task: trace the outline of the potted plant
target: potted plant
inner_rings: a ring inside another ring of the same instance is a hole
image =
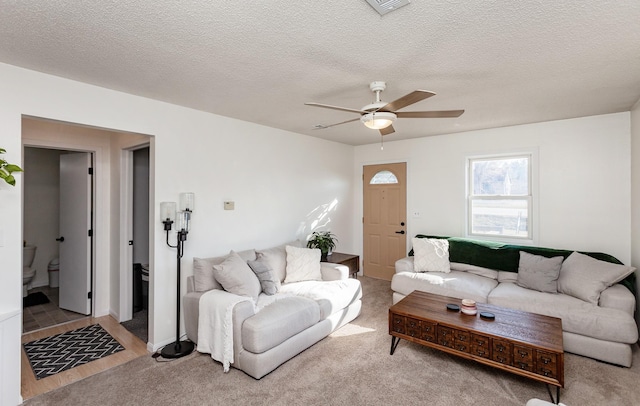
[[[331,255],[332,251],[336,247],[337,237],[329,231],[314,231],[311,236],[307,244],[307,248],[316,248],[320,249],[321,253],[321,259],[325,260],[327,259],[327,255]]]
[[[15,179],[12,173],[15,172],[21,172],[22,170],[20,167],[14,164],[11,164],[1,157],[0,158],[0,178],[4,180],[8,184],[15,187]],[[0,155],[6,153],[6,149],[0,148]]]

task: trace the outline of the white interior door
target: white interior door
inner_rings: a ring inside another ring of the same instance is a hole
[[[76,153],[64,154],[60,155],[60,237],[61,241],[59,250],[60,258],[59,285],[59,306],[64,309],[87,315],[91,313],[91,239],[90,235],[91,225],[91,176],[89,172],[91,165],[91,153]]]

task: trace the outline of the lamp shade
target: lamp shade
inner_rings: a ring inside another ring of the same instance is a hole
[[[181,193],[179,198],[180,204],[180,210],[182,211],[186,211],[193,212],[194,210],[194,193],[188,192],[186,193]]]
[[[180,211],[177,213],[177,217],[176,230],[179,231],[186,231],[186,232],[190,231],[190,222],[191,212],[189,211]]]
[[[160,205],[160,212],[161,222],[170,221],[172,222],[175,221],[176,211],[176,203],[174,202],[161,202]]]
[[[368,128],[380,130],[389,126],[394,122],[397,117],[394,113],[386,112],[373,112],[365,114],[361,117],[361,120]]]

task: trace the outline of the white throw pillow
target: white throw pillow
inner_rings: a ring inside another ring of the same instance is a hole
[[[262,289],[258,278],[245,261],[236,252],[232,251],[222,263],[213,266],[213,271],[215,278],[226,291],[238,295],[251,297],[256,301]]]
[[[635,271],[634,267],[626,266],[598,260],[587,255],[576,252],[573,252],[562,264],[558,280],[558,292],[572,296],[597,305],[602,291],[614,284],[619,282]]]
[[[285,283],[313,280],[322,280],[320,260],[321,256],[321,252],[319,249],[301,248],[290,246],[286,246],[286,276],[284,282]]]
[[[414,272],[436,272],[449,273],[450,271],[449,252],[449,241],[445,239],[413,238],[412,241],[414,253]]]

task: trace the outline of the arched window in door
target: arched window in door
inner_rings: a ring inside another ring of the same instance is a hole
[[[391,172],[387,170],[383,170],[378,172],[371,178],[370,184],[397,184],[398,180],[396,176]]]

